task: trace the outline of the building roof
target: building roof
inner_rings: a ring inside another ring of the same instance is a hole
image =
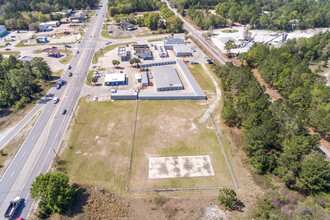
[[[126,80],[125,78],[126,78],[125,74],[106,74],[105,77],[105,82],[122,82]]]
[[[148,78],[147,72],[141,72],[142,82],[142,84],[148,84],[149,83]]]
[[[174,67],[170,66],[154,66],[156,67],[152,67],[152,72],[154,76],[155,81],[155,85],[157,89],[160,88],[179,87],[183,87],[182,83]]]
[[[177,45],[173,45],[173,49],[175,53],[191,53],[191,51],[189,47],[187,45],[183,44],[175,44]]]
[[[127,55],[126,50],[126,46],[119,46],[118,49],[118,56],[123,57],[125,57]]]
[[[135,76],[136,81],[137,80],[141,80],[142,79],[142,75],[140,73],[136,73]]]
[[[18,58],[24,62],[28,62],[26,61],[30,62],[34,57],[28,56],[25,56]]]
[[[164,40],[164,44],[184,44],[184,40],[181,38],[165,38]]]
[[[181,59],[177,59],[176,62],[186,79],[187,80],[194,91],[196,95],[197,96],[201,96],[205,97],[205,95],[204,93],[195,79],[192,75],[191,73],[185,64]]]
[[[47,37],[45,36],[40,36],[35,39],[37,40],[41,40],[39,39],[43,40],[47,40]]]

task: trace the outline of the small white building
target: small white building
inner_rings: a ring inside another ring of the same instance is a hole
[[[46,23],[49,27],[56,27],[60,26],[60,21],[50,21]]]
[[[50,27],[49,26],[47,23],[40,23],[38,28],[40,32],[46,31],[50,31],[53,29]]]
[[[142,77],[143,76],[139,73],[136,73],[135,76],[136,81],[139,83],[141,83]]]
[[[174,52],[177,57],[188,56],[192,56],[192,53],[190,49],[187,45],[183,44],[175,44],[177,45],[173,45],[173,50]]]
[[[160,57],[163,58],[167,57],[168,55],[167,51],[165,50],[164,46],[159,45],[158,47],[157,45],[157,50]]]
[[[106,73],[104,82],[105,86],[111,86],[126,85],[126,74],[120,73],[122,74],[107,74]]]

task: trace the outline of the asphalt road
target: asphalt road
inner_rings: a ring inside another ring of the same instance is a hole
[[[103,16],[106,12],[107,0],[102,0],[103,6],[97,13],[99,15],[94,17],[79,47],[80,53],[75,55],[71,63],[73,76],[68,78],[68,70],[61,78],[67,82],[60,90],[52,89],[48,95],[44,98],[44,107],[40,108],[42,112],[34,126],[22,145],[4,174],[0,180],[0,219],[4,219],[4,214],[11,200],[18,196],[25,198],[25,207],[19,212],[20,217],[27,218],[34,200],[30,197],[29,192],[31,184],[37,175],[41,173],[46,173],[49,169],[55,155],[54,151],[57,151],[63,136],[71,119],[75,107],[77,102],[89,68],[97,43],[98,37],[102,28]],[[55,105],[52,100],[56,96],[61,100]],[[67,114],[61,115],[62,109],[67,109]]]

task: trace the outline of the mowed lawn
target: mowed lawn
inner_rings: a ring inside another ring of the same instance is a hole
[[[136,101],[97,102],[86,102],[83,97],[79,102],[76,114],[77,125],[73,123],[72,131],[61,157],[62,162],[60,163],[59,168],[67,172],[72,182],[79,183],[88,184],[108,189],[117,193],[121,193],[125,191],[126,170],[128,165],[129,145],[133,123],[133,115]],[[73,147],[70,150],[68,146]]]
[[[204,124],[198,124],[197,119],[204,113],[206,109],[203,101],[165,101],[139,101],[135,136],[133,149],[132,166],[130,175],[129,188],[133,190],[138,189],[182,188],[204,188],[224,186],[233,186],[233,181],[217,138],[210,119]],[[175,178],[159,179],[148,179],[148,160],[149,156],[197,156],[199,155],[209,155],[216,176],[202,177]]]
[[[193,65],[189,65],[188,67],[193,76],[203,91],[208,91],[215,92],[216,90],[214,85],[211,79],[207,74],[201,64],[197,64]]]

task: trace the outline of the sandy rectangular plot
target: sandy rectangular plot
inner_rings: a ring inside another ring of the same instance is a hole
[[[149,157],[149,179],[165,178],[188,177],[214,176],[215,175],[210,158],[207,154],[202,156],[189,156],[167,157]]]

